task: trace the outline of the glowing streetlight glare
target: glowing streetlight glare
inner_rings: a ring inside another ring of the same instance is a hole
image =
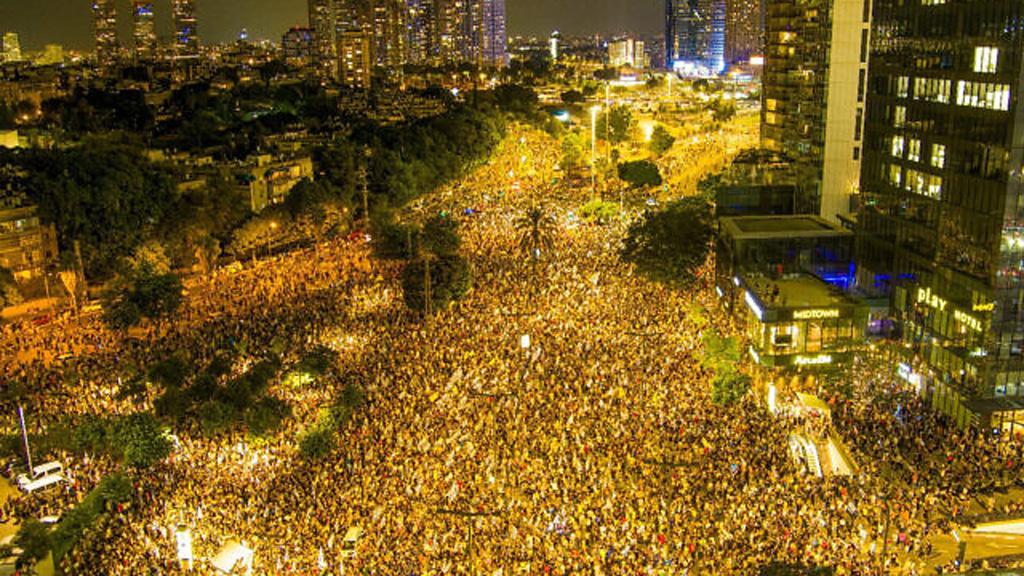
[[[590,110],[591,114],[592,134],[592,147],[591,162],[592,184],[592,192],[596,193],[596,122],[598,114],[602,108],[598,105],[594,105]]]

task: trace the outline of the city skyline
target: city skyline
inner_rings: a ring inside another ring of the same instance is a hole
[[[567,35],[627,32],[657,35],[663,26],[663,0],[641,0],[634,2],[619,0],[604,0],[596,4],[582,0],[513,0],[506,3],[509,35],[545,35],[556,29]],[[250,39],[276,41],[292,26],[307,26],[308,0],[253,0],[242,10],[238,9],[238,0],[202,0],[196,4],[203,42],[219,43],[235,39],[243,28],[248,30]],[[17,31],[26,50],[38,50],[47,44],[61,44],[70,49],[90,51],[94,48],[91,3],[84,2],[71,5],[53,0],[35,2],[14,1],[0,4],[0,22],[4,22],[4,31]],[[154,5],[157,35],[163,40],[169,40],[172,34],[170,0],[155,0]],[[125,15],[118,23],[119,36],[124,44],[130,44],[132,30],[130,0],[117,0],[118,12]],[[37,16],[60,9],[63,18],[42,19]]]

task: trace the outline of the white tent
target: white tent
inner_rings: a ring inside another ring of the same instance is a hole
[[[254,554],[253,551],[235,540],[229,540],[211,561],[212,566],[216,569],[225,574],[230,574],[235,567],[240,563],[246,568],[246,574],[251,574]]]

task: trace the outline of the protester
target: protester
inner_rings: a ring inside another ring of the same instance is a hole
[[[136,500],[90,532],[63,561],[66,574],[177,574],[175,532],[180,524],[192,528],[196,559],[211,558],[228,539],[239,539],[256,552],[255,574],[472,574],[636,574],[755,574],[768,563],[833,567],[839,575],[874,574],[884,564],[891,573],[922,574],[924,540],[952,518],[938,503],[964,504],[976,490],[1007,478],[1003,462],[1021,455],[990,451],[981,437],[958,432],[907,398],[896,416],[869,397],[833,398],[836,431],[849,435],[864,468],[852,477],[823,479],[804,474],[789,455],[788,438],[803,422],[771,416],[752,396],[729,408],[711,402],[710,377],[700,366],[701,331],[713,325],[726,332],[737,328],[716,307],[706,267],[688,291],[672,289],[639,277],[617,257],[625,225],[583,226],[573,215],[591,192],[550,185],[558,144],[537,133],[517,129],[490,164],[416,205],[409,217],[422,218],[442,212],[462,218],[463,250],[474,270],[474,289],[465,300],[425,321],[402,307],[398,265],[373,260],[364,241],[333,242],[192,282],[179,317],[134,336],[110,332],[96,317],[64,317],[45,327],[26,324],[7,329],[0,345],[5,381],[24,384],[31,430],[41,432],[54,417],[87,414],[123,414],[152,408],[154,389],[138,398],[119,394],[119,381],[174,352],[201,366],[223,349],[243,349],[241,367],[279,348],[287,365],[318,343],[341,353],[330,376],[298,390],[275,383],[270,392],[293,406],[295,417],[272,440],[256,441],[242,431],[213,439],[183,429],[181,448],[166,461],[136,476]],[[299,457],[296,441],[344,383],[362,385],[371,401],[340,434],[339,450],[322,462]],[[63,457],[74,480],[62,494],[21,500],[14,513],[21,519],[72,506],[115,467],[107,457],[78,460]],[[538,202],[555,217],[554,248],[535,264],[519,249],[516,217]],[[881,478],[902,453],[915,477],[897,486]],[[343,557],[344,535],[354,525],[365,531],[354,558]],[[192,573],[214,574],[203,561]]]

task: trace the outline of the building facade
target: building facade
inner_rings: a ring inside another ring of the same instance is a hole
[[[314,61],[314,58],[317,54],[317,44],[315,31],[311,28],[303,27],[293,27],[286,32],[282,37],[282,55],[286,61],[292,64],[302,66]]]
[[[848,219],[853,211],[853,202],[859,188],[869,36],[870,5],[867,0],[780,0],[766,4],[766,49],[763,82],[762,147],[792,157],[803,171],[797,205],[797,212],[818,214],[834,222]]]
[[[198,22],[196,15],[196,0],[172,0],[172,16],[175,39],[175,55],[179,58],[196,58],[199,54]]]
[[[643,41],[627,38],[612,41],[608,45],[608,55],[609,65],[613,67],[621,67],[646,68],[647,62],[645,47],[645,43]]]
[[[763,55],[763,32],[764,28],[763,5],[761,0],[726,0],[725,39],[725,52],[724,56],[726,65],[731,66],[739,64],[747,64],[753,56]]]
[[[436,63],[440,55],[439,46],[438,3],[434,0],[406,0],[407,17],[406,24],[406,40],[408,59],[409,63],[414,64],[426,65]]]
[[[149,0],[133,0],[132,10],[133,18],[133,29],[134,53],[136,61],[148,61],[154,58],[157,46],[157,40],[155,28],[155,20],[154,3]]]
[[[370,35],[366,32],[358,30],[342,31],[338,37],[338,45],[337,50],[339,58],[338,65],[338,80],[342,85],[359,89],[368,89],[371,84],[372,61],[371,56],[371,42]]]
[[[93,15],[95,49],[97,61],[100,65],[109,65],[117,62],[119,47],[117,24],[116,4],[114,0],[94,0],[92,7]]]
[[[17,280],[24,282],[43,276],[48,264],[55,261],[57,254],[56,232],[52,225],[44,225],[38,215],[38,207],[30,202],[26,195],[0,190],[0,266],[11,271]]]
[[[19,62],[23,60],[20,44],[20,39],[18,33],[14,32],[5,32],[0,40],[2,40],[2,50],[0,50],[0,63],[5,62]]]
[[[481,0],[481,21],[478,33],[480,38],[480,62],[483,66],[500,68],[508,65],[505,0]]]
[[[671,68],[683,73],[695,75],[709,75],[720,74],[725,68],[726,0],[666,0],[665,56],[667,68]]]
[[[928,384],[933,405],[964,425],[1013,426],[1024,391],[1024,184],[1020,177],[1024,151],[1024,107],[1016,91],[1022,86],[1022,26],[1023,1],[999,0],[982,3],[958,3],[939,0],[908,4],[895,0],[875,0],[864,158],[861,176],[863,203],[859,219],[860,284],[890,294],[903,341],[911,352],[905,365]]]
[[[324,78],[333,78],[336,73],[336,35],[338,2],[334,0],[308,0],[308,13],[309,27],[313,32],[314,52],[313,59],[317,69]]]

